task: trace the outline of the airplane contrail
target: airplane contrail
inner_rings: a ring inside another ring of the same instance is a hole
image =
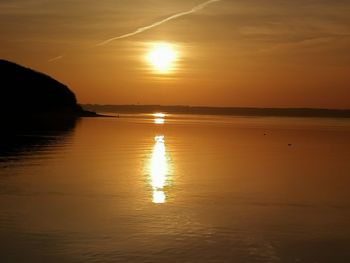
[[[61,56],[57,56],[48,60],[48,62],[53,62],[61,59],[65,56],[63,55],[59,55]]]
[[[183,16],[189,15],[196,12],[200,11],[208,5],[216,2],[223,1],[221,0],[210,0],[196,6],[191,9],[190,10],[175,14],[171,16],[159,21],[147,26],[139,28],[136,30],[132,32],[118,36],[108,39],[95,45],[96,46],[102,46],[107,44],[115,40],[126,38],[139,34],[143,32],[151,29],[169,21],[176,19]]]
[[[217,2],[222,1],[224,0],[210,0],[198,5],[187,11],[181,12],[168,17],[164,19],[147,26],[139,28],[133,32],[122,35],[108,39],[93,46],[93,47],[102,46],[107,44],[115,40],[126,38],[136,35],[143,32],[151,29],[169,21],[176,19],[183,16],[189,15],[196,12],[200,11],[208,5]],[[55,57],[48,60],[48,62],[53,62],[61,59],[64,58],[64,54],[59,56]]]

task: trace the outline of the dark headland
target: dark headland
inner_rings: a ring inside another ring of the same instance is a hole
[[[100,112],[110,112],[123,114],[124,113],[140,113],[161,112],[173,114],[188,114],[211,115],[224,115],[239,116],[284,117],[313,117],[336,118],[350,118],[350,109],[325,109],[303,108],[265,108],[243,107],[217,107],[187,106],[177,105],[173,106],[155,105],[103,105],[89,104],[87,105],[82,105],[84,109]]]
[[[96,113],[84,110],[77,102],[75,94],[65,85],[47,75],[22,66],[12,62],[0,59],[0,114],[2,126],[10,128],[17,127],[26,127],[30,126],[35,128],[36,126],[50,124],[58,127],[62,124],[73,121],[80,117],[93,117],[98,116]]]

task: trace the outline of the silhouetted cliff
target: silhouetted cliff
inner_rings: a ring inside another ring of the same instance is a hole
[[[29,122],[33,125],[42,123],[48,121],[54,121],[63,120],[85,116],[98,116],[92,112],[84,111],[77,103],[75,95],[67,86],[44,74],[5,60],[0,60],[0,114],[2,120],[6,120],[12,123]]]
[[[1,84],[0,95],[0,109],[2,113],[11,114],[18,113],[28,115],[28,114],[48,112],[62,112],[77,113],[79,110],[74,93],[61,83],[46,75],[5,60],[0,60],[0,80]]]

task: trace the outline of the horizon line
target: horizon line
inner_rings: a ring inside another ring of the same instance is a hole
[[[92,106],[120,106],[124,107],[128,106],[135,107],[181,107],[193,108],[222,109],[258,109],[281,110],[331,110],[346,111],[350,111],[350,107],[348,108],[342,108],[322,107],[315,107],[303,106],[289,107],[291,106],[285,107],[277,107],[265,106],[261,107],[257,106],[218,106],[200,105],[196,105],[174,104],[110,104],[88,103],[79,103],[79,105]]]

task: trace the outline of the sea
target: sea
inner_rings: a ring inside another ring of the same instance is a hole
[[[112,117],[82,118],[68,127],[60,129],[26,131],[1,137],[0,149],[0,263],[69,263],[92,262],[173,263],[232,263],[278,262],[285,263],[350,263],[350,119],[333,118],[247,117],[147,113],[143,114],[123,114]]]

